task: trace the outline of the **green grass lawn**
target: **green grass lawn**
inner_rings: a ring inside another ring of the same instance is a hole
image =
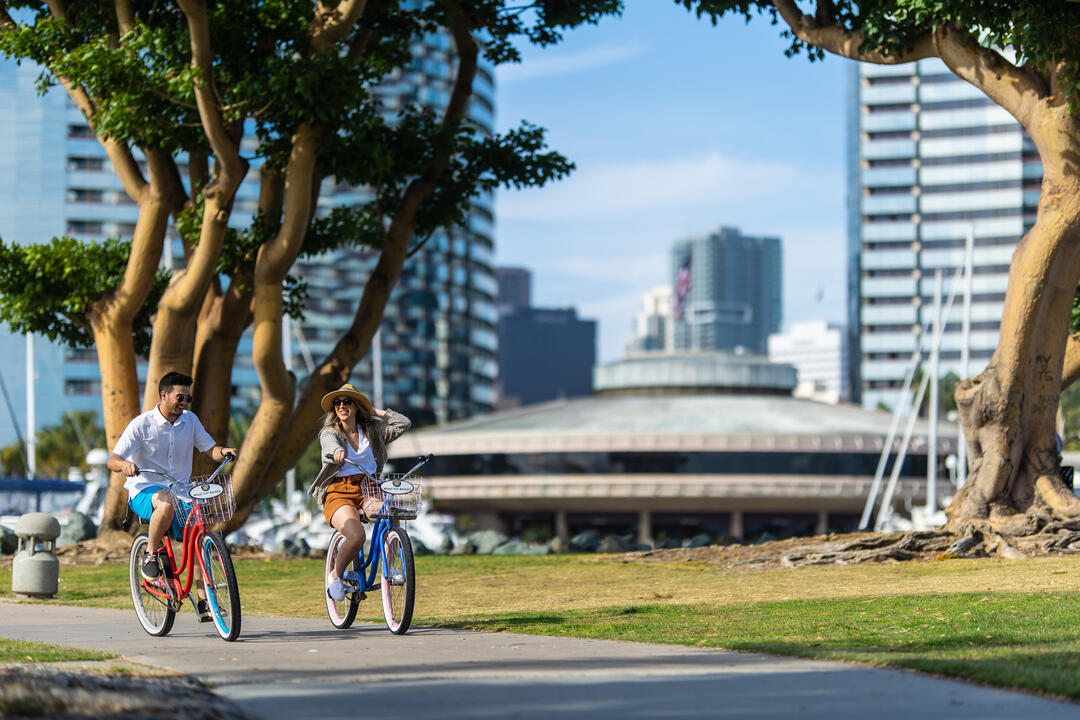
[[[0,638],[0,663],[42,663],[63,661],[104,660],[118,658],[115,654],[89,650],[85,650],[57,645]]]
[[[423,557],[417,559],[418,590],[414,623],[483,630],[679,644],[832,659],[914,669],[1080,699],[1080,557],[1049,557],[1016,561],[969,560],[774,570],[722,569],[699,563],[623,563],[600,556],[515,556]],[[321,560],[237,560],[243,610],[248,614],[325,618]],[[130,608],[126,567],[62,568],[58,602],[100,607]],[[362,603],[358,618],[381,622],[381,607],[375,596]],[[0,597],[10,596],[10,571],[0,569]]]

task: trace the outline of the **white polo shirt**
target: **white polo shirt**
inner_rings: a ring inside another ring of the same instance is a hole
[[[190,479],[194,447],[204,452],[214,448],[215,443],[194,413],[184,410],[175,423],[170,423],[156,406],[132,420],[125,429],[112,452],[142,468],[146,468],[166,473],[178,481],[186,482]],[[161,476],[149,474],[142,474],[127,478],[124,487],[132,499],[141,491],[153,487],[169,487]],[[189,499],[183,494],[178,493],[185,500]]]

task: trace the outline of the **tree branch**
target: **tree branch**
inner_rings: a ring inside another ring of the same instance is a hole
[[[104,139],[98,138],[105,150],[116,173],[129,197],[137,204],[141,203],[147,184],[127,144],[118,142],[110,138]],[[96,106],[84,87],[66,76],[53,73],[80,110],[90,127],[94,129],[93,118],[96,112]],[[53,17],[66,22],[67,14],[63,3],[58,0],[50,0],[47,4]]]
[[[332,6],[324,2],[317,2],[315,15],[308,30],[310,46],[315,53],[325,52],[343,38],[354,25],[364,11],[367,0],[342,0]]]
[[[860,52],[860,48],[865,40],[864,34],[848,30],[835,23],[821,24],[815,17],[802,13],[794,0],[774,0],[773,4],[796,36],[802,41],[832,53],[852,59],[879,64],[900,64],[938,55],[929,33],[918,38],[910,51],[895,55],[886,55],[879,51]]]
[[[995,50],[982,46],[963,28],[938,27],[932,37],[938,54],[953,73],[978,88],[1017,119],[1028,131],[1032,133],[1032,121],[1041,101],[1050,90],[1049,78],[1031,68],[1020,68],[1010,62]]]
[[[130,31],[134,23],[134,14],[130,0],[114,0],[115,13],[117,19],[119,34],[121,37]]]
[[[222,116],[213,80],[213,61],[208,14],[205,0],[177,0],[188,22],[192,57],[191,66],[198,71],[194,86],[200,117],[218,167],[218,180],[227,188],[232,188],[232,193],[238,187],[247,171],[246,163],[239,157],[239,145],[233,138],[229,128]],[[226,204],[231,201],[231,193]]]
[[[373,32],[368,28],[357,32],[354,36],[349,45],[349,49],[347,55],[350,59],[356,59],[365,51]],[[374,18],[383,14],[391,6],[391,0],[381,0],[367,6],[364,14]]]
[[[313,191],[311,186],[315,179],[315,167],[319,132],[306,123],[300,126],[292,138],[292,146],[284,177],[284,200],[282,224],[276,237],[260,249],[257,261],[256,283],[271,282],[280,284],[289,268],[293,264],[301,246],[312,212]]]

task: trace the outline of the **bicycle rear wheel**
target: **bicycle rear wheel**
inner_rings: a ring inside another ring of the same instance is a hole
[[[239,636],[241,625],[241,608],[237,581],[229,552],[222,536],[216,532],[206,532],[199,541],[204,570],[203,580],[207,595],[207,601],[217,633],[226,641],[233,641]]]
[[[325,579],[334,567],[338,556],[345,541],[345,537],[335,530],[328,547],[326,557],[324,577],[324,594],[328,615],[333,625],[339,629],[346,629],[353,624],[358,609],[359,601],[357,593],[348,593],[342,601],[335,601],[330,597]],[[361,569],[357,558],[354,558],[351,564],[353,571],[360,572]]]
[[[139,570],[148,545],[148,533],[144,532],[136,536],[132,542],[129,555],[129,585],[134,608],[141,625],[146,632],[153,636],[164,636],[172,629],[176,614],[171,604],[172,594],[166,581],[162,575],[153,580],[144,580]]]
[[[381,582],[384,616],[388,627],[393,634],[405,634],[411,623],[414,605],[415,585],[415,575],[412,548],[407,534],[404,528],[397,527],[389,530],[386,535],[383,548],[385,564],[386,571]]]

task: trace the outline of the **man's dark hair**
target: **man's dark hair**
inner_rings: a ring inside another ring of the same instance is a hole
[[[172,387],[179,385],[190,387],[194,380],[190,377],[178,372],[169,372],[162,377],[158,384],[159,393],[171,391]]]

